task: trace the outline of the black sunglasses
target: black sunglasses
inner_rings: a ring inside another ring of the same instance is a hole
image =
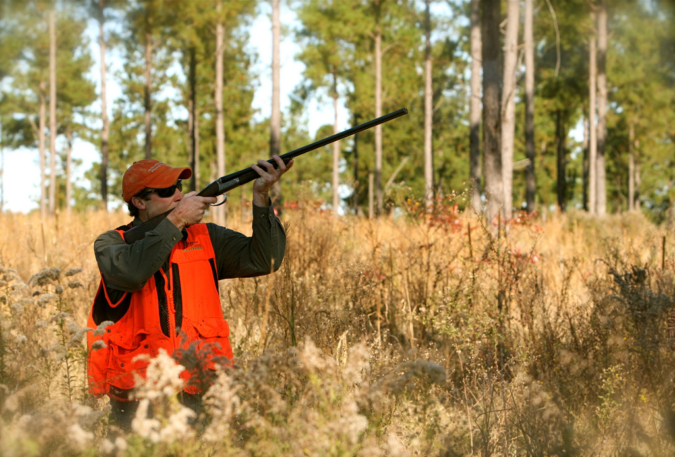
[[[165,188],[157,189],[153,189],[147,188],[137,195],[139,198],[146,199],[148,195],[154,192],[161,198],[165,198],[172,197],[175,193],[176,189],[182,192],[183,187],[181,178],[175,184],[169,187]]]

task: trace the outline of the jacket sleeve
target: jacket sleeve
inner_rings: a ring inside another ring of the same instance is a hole
[[[141,289],[154,273],[158,271],[164,262],[169,256],[173,248],[182,238],[181,231],[169,220],[165,219],[154,230],[147,232],[144,238],[131,245],[126,244],[121,235],[115,231],[109,231],[98,237],[94,244],[95,255],[97,263],[107,287],[127,292],[134,292]]]
[[[253,277],[268,274],[279,269],[284,257],[286,245],[286,235],[282,224],[275,215],[272,207],[258,207],[254,205],[253,210],[252,236],[248,237],[240,233],[212,223],[207,224],[209,232],[216,256],[219,279],[242,277]]]

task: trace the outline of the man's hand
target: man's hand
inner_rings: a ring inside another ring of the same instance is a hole
[[[202,197],[197,195],[197,192],[193,191],[184,195],[175,208],[171,211],[167,217],[180,231],[185,227],[199,223],[202,219],[206,210],[210,204],[218,202],[216,197]]]
[[[253,190],[253,204],[257,206],[264,207],[269,206],[269,190],[280,178],[280,177],[292,167],[294,163],[293,159],[286,165],[278,155],[272,156],[278,166],[277,170],[269,162],[262,160],[258,160],[258,163],[251,166],[260,176],[254,183]]]

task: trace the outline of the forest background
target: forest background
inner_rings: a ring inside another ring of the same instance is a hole
[[[298,20],[277,32],[297,42],[300,51],[294,58],[305,66],[283,115],[277,101],[270,117],[262,116],[252,103],[261,74],[256,69],[256,56],[249,46],[251,22],[270,6],[256,1],[224,2],[121,1],[13,2],[2,2],[0,41],[2,47],[0,117],[2,154],[36,152],[42,169],[40,208],[43,215],[63,210],[120,206],[122,172],[134,161],[148,156],[177,165],[188,162],[197,170],[195,187],[200,189],[220,175],[246,167],[255,159],[295,148],[332,133],[341,125],[352,125],[405,106],[410,116],[384,127],[384,135],[374,130],[302,158],[294,172],[285,176],[281,187],[288,203],[302,197],[325,199],[324,209],[340,207],[340,213],[367,213],[371,173],[374,214],[397,205],[397,194],[428,201],[462,191],[476,181],[483,201],[473,200],[477,210],[482,210],[493,182],[507,179],[500,193],[489,199],[503,207],[512,199],[514,209],[561,210],[580,208],[600,213],[640,209],[658,223],[672,214],[673,186],[675,44],[672,3],[666,1],[534,2],[532,13],[525,8],[511,12],[507,2],[486,2],[472,13],[472,2],[391,2],[305,1],[288,3]],[[471,120],[471,93],[495,86],[499,93],[485,92],[497,106],[497,130],[487,132]],[[72,179],[71,150],[76,137],[92,144],[99,153],[82,181]],[[307,110],[311,102],[335,110],[335,121],[309,132]],[[122,92],[102,117],[102,85],[96,86],[93,73],[118,84]],[[99,26],[100,65],[95,65],[86,27],[94,19]],[[532,126],[527,128],[527,66],[533,76]],[[482,80],[471,62],[495,62],[497,67]],[[525,18],[533,17],[531,45],[526,39]],[[500,196],[508,191],[509,163],[513,164],[511,199]],[[606,196],[606,205],[600,208],[588,191]],[[483,24],[483,45],[470,35]],[[244,189],[230,196],[230,200],[247,200]],[[115,71],[105,71],[113,54]],[[50,35],[50,14],[54,14],[54,33]],[[598,107],[591,114],[592,93]],[[217,53],[218,29],[223,41]],[[528,175],[534,178],[528,195]],[[222,66],[216,77],[218,55]],[[478,127],[482,133],[469,140]],[[513,92],[502,89],[513,83]]]

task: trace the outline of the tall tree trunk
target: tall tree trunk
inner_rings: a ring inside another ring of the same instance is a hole
[[[190,152],[189,150],[190,166],[193,171],[190,182],[190,191],[195,191],[197,188],[195,169],[197,157],[199,153],[196,144],[197,140],[196,129],[197,95],[196,80],[196,50],[192,45],[189,50],[189,68],[188,72],[189,92],[189,106],[190,112],[189,116],[192,121],[189,126],[190,128]]]
[[[2,130],[2,124],[0,121],[0,213],[4,213],[4,190],[5,186],[4,177],[5,157],[4,142],[4,134]]]
[[[352,152],[354,159],[354,175],[353,198],[354,214],[358,216],[359,214],[359,137],[358,132],[354,137],[354,148]],[[359,119],[357,115],[354,115],[354,126],[359,125]]]
[[[502,161],[500,143],[500,128],[501,124],[500,107],[500,77],[499,66],[500,34],[499,30],[500,18],[500,0],[484,0],[482,15],[482,39],[483,87],[483,144],[485,191],[488,202],[487,204],[486,217],[489,224],[493,222],[499,212],[503,210],[504,196],[502,174]]]
[[[598,13],[598,122],[598,138],[596,171],[597,187],[597,213],[601,216],[606,214],[607,207],[606,184],[606,168],[605,163],[606,141],[607,132],[606,125],[607,101],[606,68],[607,40],[607,7],[605,2],[602,1]]]
[[[596,110],[596,97],[597,93],[596,84],[597,79],[596,64],[597,60],[596,51],[596,41],[595,34],[591,35],[589,46],[589,145],[588,200],[588,210],[590,214],[597,214],[597,177],[596,173],[597,167],[597,148],[598,144],[597,139]],[[594,24],[596,17],[595,12],[590,15]]]
[[[49,60],[50,68],[50,101],[49,106],[50,128],[50,175],[49,198],[49,215],[54,216],[56,205],[56,139],[57,133],[56,110],[56,42],[55,19],[55,13],[53,8],[49,13],[50,56]]]
[[[359,166],[358,143],[358,134],[355,134],[353,141],[353,178],[354,182],[353,187],[353,209],[355,215],[359,215]],[[354,118],[353,125],[358,125],[358,121],[359,119],[358,114],[354,114]]]
[[[144,76],[145,80],[144,89],[144,99],[145,111],[144,115],[145,131],[145,158],[149,160],[152,156],[152,135],[151,112],[151,82],[152,60],[152,37],[150,31],[146,31],[145,36],[145,67]]]
[[[382,155],[382,125],[375,126],[375,191],[377,204],[376,209],[376,215],[381,215],[383,211],[382,165],[383,160]],[[382,65],[381,32],[378,16],[378,21],[375,32],[375,114],[376,118],[382,116]]]
[[[634,144],[634,120],[630,118],[629,125],[629,141],[628,150],[629,154],[628,169],[628,210],[632,212],[635,208],[634,204],[635,200],[635,167],[634,152],[633,148]]]
[[[481,67],[482,63],[481,48],[480,0],[471,0],[471,88],[470,111],[470,174],[471,196],[471,205],[476,213],[481,213],[482,209],[481,193],[480,132],[481,104],[480,92],[481,80]]]
[[[281,149],[281,122],[280,99],[280,36],[281,32],[280,13],[280,0],[271,0],[272,6],[272,32],[273,42],[272,65],[272,109],[270,121],[270,156],[280,155]],[[283,197],[281,185],[278,180],[273,186],[271,190],[271,199],[276,208],[280,210],[283,204]]]
[[[637,155],[636,159],[635,172],[635,194],[634,205],[636,210],[640,211],[640,194],[641,176],[640,172],[639,149],[639,140],[636,140],[635,143],[636,155]]]
[[[424,120],[424,168],[425,190],[425,205],[427,212],[432,211],[433,201],[433,165],[432,140],[433,103],[432,80],[432,67],[431,44],[430,38],[431,30],[430,7],[430,0],[425,0],[426,7],[425,12],[425,78],[424,101],[425,105]]]
[[[193,142],[194,136],[193,134],[194,130],[194,111],[193,107],[192,92],[190,88],[189,90],[190,92],[188,96],[188,162],[189,167],[194,168],[194,146]],[[188,187],[190,191],[194,191],[193,186],[197,187],[195,182],[194,184],[194,172],[190,180]],[[188,75],[188,81],[191,79]]]
[[[200,134],[199,119],[200,113],[198,109],[195,109],[194,114],[194,119],[193,123],[194,129],[194,134],[195,152],[193,161],[193,165],[192,169],[195,180],[196,188],[200,187],[199,186],[200,178]]]
[[[46,104],[45,83],[41,80],[39,89],[40,93],[39,125],[38,132],[38,143],[41,180],[40,210],[43,221],[47,217],[46,194],[46,178],[45,143],[46,115]]]
[[[99,0],[99,41],[101,65],[101,104],[102,108],[101,155],[100,182],[101,189],[102,205],[103,209],[107,211],[108,194],[107,179],[109,136],[109,122],[107,114],[106,87],[106,62],[105,58],[106,46],[104,32],[104,0]]]
[[[216,29],[216,64],[215,85],[216,123],[216,153],[217,173],[218,177],[226,175],[225,148],[225,135],[223,105],[223,76],[224,30],[224,26],[219,17]],[[226,203],[220,206],[213,207],[214,219],[217,224],[225,226],[226,222],[227,210]],[[222,6],[222,2],[218,0],[217,9],[220,14]]]
[[[526,192],[527,212],[532,213],[535,209],[536,176],[535,173],[535,155],[534,98],[535,79],[533,27],[533,0],[525,0],[524,33],[525,55],[526,74],[525,81],[526,123],[525,127],[526,151],[526,156],[529,161],[526,171]]]
[[[340,141],[333,142],[333,168],[332,177],[333,199],[333,217],[337,219],[340,199],[339,194],[339,168],[340,146]],[[339,133],[338,128],[338,102],[337,79],[337,70],[333,67],[333,93],[334,115],[334,134]]]
[[[373,196],[374,190],[374,175],[371,171],[368,176],[368,211],[369,209],[368,216],[371,220],[374,216],[374,194]]]
[[[502,99],[501,140],[503,185],[504,191],[504,212],[507,219],[511,219],[513,200],[513,167],[515,124],[515,100],[518,35],[519,17],[519,0],[508,1],[507,24],[505,41],[503,87]]]
[[[71,127],[69,123],[66,129],[67,150],[66,153],[66,194],[65,198],[66,202],[66,209],[67,213],[71,213],[72,185],[72,132]]]
[[[5,186],[4,177],[5,159],[5,155],[4,144],[0,141],[0,213],[4,213],[4,190]]]
[[[560,110],[556,110],[556,133],[557,167],[557,200],[559,209],[562,214],[566,211],[566,134],[565,121],[563,118],[563,114]]]
[[[586,117],[583,121],[583,125],[584,129],[583,134],[583,189],[582,188],[583,196],[583,206],[584,210],[588,211],[588,193],[589,187],[588,183],[589,167],[589,131],[588,120]]]

